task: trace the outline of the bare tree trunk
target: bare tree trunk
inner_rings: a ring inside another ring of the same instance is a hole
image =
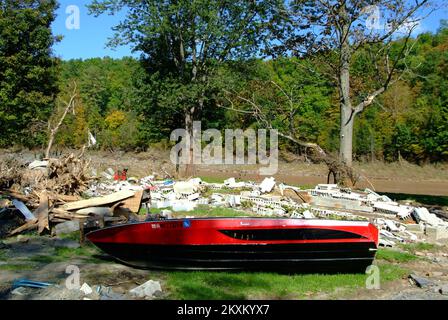
[[[353,132],[354,116],[350,107],[348,108],[344,105],[341,104],[341,118],[340,141],[340,160],[348,166],[351,167],[352,165],[352,158],[353,136]]]
[[[346,10],[345,5],[342,5],[340,14],[343,22],[344,22],[340,30],[340,41],[341,45],[339,79],[340,105],[341,120],[340,137],[340,161],[344,163],[350,168],[352,164],[353,126],[355,114],[351,104],[350,93],[350,66],[351,52],[348,35],[350,26]]]
[[[193,155],[194,157],[193,146],[193,136],[194,132],[193,127],[194,117],[195,107],[190,107],[192,108],[187,109],[185,115],[185,127],[187,134],[189,138],[189,147],[187,151],[188,153],[188,161],[185,167],[185,171],[184,173],[185,177],[188,177],[192,175],[194,170]]]
[[[74,90],[72,95],[68,103],[67,104],[65,109],[59,121],[53,129],[50,129],[50,134],[47,148],[45,154],[45,158],[49,159],[50,155],[51,147],[52,147],[55,137],[56,134],[63,122],[67,114],[71,108],[74,108],[74,101],[76,97],[76,84],[75,82]]]

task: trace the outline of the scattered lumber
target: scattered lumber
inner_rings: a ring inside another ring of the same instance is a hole
[[[143,194],[143,190],[142,190],[135,192],[133,196],[123,201],[123,205],[121,207],[125,209],[130,209],[128,210],[134,213],[138,213],[140,209],[142,201]]]
[[[15,229],[12,231],[11,231],[9,235],[12,236],[19,233],[29,230],[34,229],[38,227],[38,220],[36,219],[28,221],[25,224],[20,227]]]
[[[45,161],[36,160],[29,164],[13,158],[8,158],[0,163],[0,195],[2,195],[2,212],[10,212],[18,218],[18,224],[4,231],[3,234],[12,236],[28,230],[37,229],[39,235],[48,232],[54,235],[54,228],[61,224],[72,222],[76,224],[83,224],[89,221],[97,225],[103,226],[107,223],[121,223],[127,221],[135,213],[139,211],[143,195],[143,190],[133,191],[129,190],[119,191],[108,195],[83,199],[84,192],[97,182],[97,176],[91,176],[90,160],[84,159],[85,146],[79,154],[72,153],[56,158],[46,157]],[[83,231],[84,226],[76,229]],[[64,225],[58,231],[64,230]]]
[[[94,198],[72,202],[63,205],[63,209],[70,211],[71,210],[81,209],[91,207],[101,206],[115,203],[120,201],[134,196],[135,192],[128,190],[124,190],[101,197]]]

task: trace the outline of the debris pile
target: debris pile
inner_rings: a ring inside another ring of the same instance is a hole
[[[156,209],[162,217],[170,219],[172,212],[191,212],[200,205],[235,208],[245,211],[247,215],[272,216],[311,219],[363,220],[373,222],[380,230],[380,246],[392,246],[399,242],[434,241],[448,238],[448,223],[445,219],[445,213],[432,213],[427,208],[400,204],[387,197],[369,189],[361,191],[341,188],[334,184],[318,184],[315,188],[305,189],[276,182],[274,177],[265,178],[261,183],[238,181],[234,178],[227,179],[220,183],[208,183],[198,178],[193,178],[183,181],[175,181],[171,179],[158,180],[156,173],[139,179],[127,176],[127,168],[121,171],[109,168],[98,176],[90,167],[90,162],[81,157],[71,154],[60,159],[50,159],[46,161],[34,161],[28,165],[11,162],[1,164],[3,169],[0,178],[0,183],[2,198],[0,204],[0,214],[8,212],[10,218],[11,212],[20,213],[20,218],[15,221],[19,226],[7,233],[12,235],[37,227],[39,234],[47,230],[56,235],[84,229],[90,227],[103,227],[108,224],[124,223],[130,221],[142,221],[148,218],[137,214],[143,210],[150,215]]]
[[[12,284],[10,292],[12,299],[17,300],[29,299],[36,300],[120,300],[141,299],[150,300],[160,298],[163,294],[162,287],[159,281],[150,280],[136,287],[131,289],[127,292],[119,293],[115,291],[110,286],[96,285],[91,286],[86,283],[75,285],[69,288],[65,282],[60,284],[24,279],[17,279]]]
[[[84,159],[82,155],[76,157],[73,153],[59,159],[50,159],[46,161],[34,161],[28,164],[21,163],[16,160],[7,160],[1,163],[0,182],[0,236],[11,236],[28,230],[37,229],[39,234],[46,232],[57,235],[63,233],[82,230],[86,227],[102,227],[110,223],[120,223],[139,218],[136,214],[140,208],[143,196],[143,188],[138,191],[125,190],[116,192],[109,190],[105,196],[82,200],[99,183],[99,179],[90,167],[90,161]]]

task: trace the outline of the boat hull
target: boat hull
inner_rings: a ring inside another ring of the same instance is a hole
[[[364,271],[373,261],[377,247],[378,231],[372,224],[356,222],[333,222],[321,220],[279,219],[239,219],[186,219],[130,224],[103,229],[89,233],[86,237],[105,252],[126,264],[143,268],[180,269],[194,269],[279,270],[303,272],[322,270],[335,271]]]

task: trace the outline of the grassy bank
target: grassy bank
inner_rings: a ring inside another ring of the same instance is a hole
[[[166,281],[170,299],[190,299],[194,300],[213,299],[217,300],[226,299],[309,299],[325,293],[329,298],[337,298],[339,294],[365,287],[367,275],[362,273],[354,274],[282,274],[262,272],[238,272],[233,273],[225,272],[196,272],[176,272],[166,273]],[[382,282],[400,279],[407,274],[408,270],[399,266],[379,261],[378,265]]]

